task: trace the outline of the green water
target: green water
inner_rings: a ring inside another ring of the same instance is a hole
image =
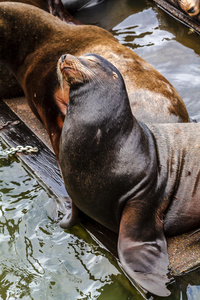
[[[52,195],[47,192],[38,181],[13,155],[11,158],[0,158],[0,240],[1,244],[0,251],[0,299],[31,299],[38,300],[42,299],[75,300],[83,299],[118,300],[138,300],[142,299],[138,292],[132,287],[120,270],[115,260],[94,242],[81,226],[74,227],[71,231],[65,231],[60,228],[48,217],[47,208],[53,201]],[[119,41],[136,52],[162,73],[175,87],[183,99],[191,116],[200,122],[200,78],[199,74],[200,64],[200,37],[195,34],[189,34],[189,29],[163,12],[149,1],[142,0],[138,1],[130,0],[109,0],[102,10],[96,8],[96,15],[93,10],[90,19],[87,11],[87,21],[104,27],[112,32]],[[200,299],[200,270],[181,277],[170,287],[173,295],[167,299],[174,300],[195,300]]]

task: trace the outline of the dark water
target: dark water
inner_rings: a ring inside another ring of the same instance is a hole
[[[120,300],[137,300],[142,299],[138,292],[133,288],[121,273],[115,261],[102,249],[94,242],[81,226],[74,227],[71,231],[64,231],[51,221],[48,216],[46,207],[53,201],[52,197],[32,175],[14,156],[10,158],[0,158],[0,239],[1,243],[0,252],[0,299],[42,299],[77,300],[81,299]],[[121,43],[132,49],[162,73],[175,87],[183,99],[191,116],[200,122],[200,80],[199,76],[200,62],[200,36],[190,32],[188,28],[167,15],[149,1],[120,0],[101,1],[96,8],[92,7],[77,14],[82,20],[99,25],[109,30],[119,39]],[[189,299],[193,300],[200,299],[200,271],[178,278],[175,284],[171,285],[172,295],[169,299]]]

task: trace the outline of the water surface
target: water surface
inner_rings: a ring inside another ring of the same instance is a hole
[[[52,196],[43,188],[41,184],[27,169],[19,160],[13,156],[11,157],[0,158],[0,241],[1,245],[0,250],[0,299],[32,299],[36,300],[53,299],[65,300],[86,299],[123,299],[135,299],[139,295],[120,271],[116,262],[106,251],[98,246],[81,226],[77,226],[69,231],[65,231],[52,221],[48,216],[46,208],[53,200]],[[3,145],[0,143],[0,151]]]

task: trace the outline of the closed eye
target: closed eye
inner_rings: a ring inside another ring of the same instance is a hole
[[[100,63],[95,59],[88,57],[87,56],[87,60],[88,60],[97,64],[98,65],[100,65]]]

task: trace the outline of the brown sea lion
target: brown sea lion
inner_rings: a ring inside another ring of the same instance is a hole
[[[5,98],[13,97],[23,95],[23,91],[16,79],[7,65],[0,60],[0,97]],[[50,11],[48,9],[48,4],[46,1],[42,0],[21,0],[20,2],[30,4],[42,9],[46,11]],[[0,2],[11,2],[10,0],[3,0],[5,1],[0,0]],[[20,1],[16,0],[11,1],[14,2],[18,2]],[[15,5],[14,3],[12,4]]]
[[[80,24],[80,22],[71,16],[63,6],[61,0],[0,0],[0,2],[13,2],[12,6],[16,5],[14,3],[18,2],[32,5],[52,14],[57,16],[58,17],[62,20],[66,20],[70,23],[75,24]],[[23,95],[23,91],[21,87],[12,73],[8,66],[0,59],[0,97],[5,98],[9,98],[18,96]]]
[[[132,113],[123,79],[119,71],[109,62],[98,55],[89,54],[81,57],[75,57],[71,55],[63,55],[60,59],[58,65],[58,73],[63,89],[69,85],[69,102],[61,136],[59,161],[66,188],[72,200],[72,214],[79,210],[91,218],[113,231],[119,233],[118,244],[118,253],[122,266],[129,276],[145,289],[158,296],[168,296],[170,293],[166,287],[168,281],[168,258],[167,245],[165,236],[178,235],[200,227],[200,124],[162,124],[146,125],[135,118]],[[71,216],[70,223],[76,222]],[[65,226],[69,226],[67,220]]]
[[[64,53],[70,53],[74,55],[81,55],[92,52],[101,55],[118,67],[124,78],[132,109],[137,118],[146,122],[189,122],[188,114],[184,104],[177,92],[167,80],[157,71],[135,53],[121,44],[108,32],[103,29],[94,26],[86,25],[77,25],[67,24],[46,12],[30,5],[19,3],[1,3],[0,5],[0,59],[9,66],[22,88],[33,112],[41,119],[48,131],[55,152],[58,157],[59,149],[59,140],[69,96],[69,92],[65,88],[64,93],[59,84],[57,78],[56,69],[58,58]]]

